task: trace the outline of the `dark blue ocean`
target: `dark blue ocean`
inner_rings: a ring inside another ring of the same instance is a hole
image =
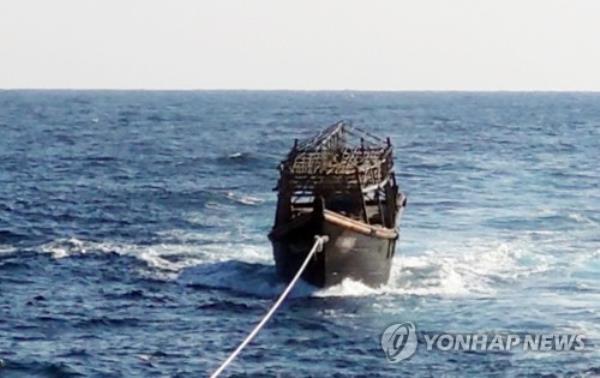
[[[201,91],[193,92],[79,91],[0,91],[0,377],[202,377],[211,373],[263,315],[283,286],[276,277],[267,235],[274,219],[276,167],[296,138],[304,138],[342,118],[393,141],[398,180],[408,199],[391,279],[387,285],[374,290],[352,281],[321,291],[302,283],[263,331],[224,374],[238,376],[336,376],[599,376],[600,368],[600,94],[556,93],[404,93]],[[412,321],[420,334],[445,332],[579,334],[587,337],[584,351],[502,352],[426,351],[421,346],[411,359],[389,364],[380,345],[380,335],[390,323]]]

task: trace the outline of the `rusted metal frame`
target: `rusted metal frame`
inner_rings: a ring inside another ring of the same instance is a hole
[[[332,125],[311,139],[299,145],[299,150],[303,150],[309,147],[317,147],[328,141],[332,136],[336,136],[342,132],[345,125],[344,121],[340,121]]]
[[[384,227],[388,227],[386,218],[386,214],[384,211],[383,205],[382,205],[380,193],[382,191],[378,188],[375,193],[375,199],[377,202],[380,217],[380,221],[381,223]]]
[[[360,128],[353,126],[349,126],[346,130],[347,133],[353,136],[358,137],[365,137],[365,136],[371,139],[370,143],[376,145],[385,143],[385,141],[381,138],[370,133]]]
[[[368,215],[367,216],[366,205],[364,199],[362,195],[362,187],[359,173],[357,168],[356,173],[356,179],[357,179],[360,196],[360,202],[362,209],[363,215],[363,219],[366,224],[369,224]]]

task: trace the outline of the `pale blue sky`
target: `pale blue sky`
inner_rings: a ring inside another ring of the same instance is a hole
[[[386,1],[320,0],[221,0],[217,1],[185,0],[156,1],[148,0],[0,0],[0,88],[135,88],[158,89],[340,89],[395,90],[435,89],[446,90],[600,90],[600,0],[443,0]]]

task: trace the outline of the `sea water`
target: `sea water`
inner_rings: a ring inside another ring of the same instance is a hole
[[[116,91],[0,91],[0,376],[5,377],[114,377],[196,377],[209,375],[245,336],[284,287],[276,276],[267,234],[272,226],[276,200],[277,165],[297,138],[304,138],[343,118],[374,134],[391,137],[394,147],[397,179],[408,198],[389,284],[373,289],[351,280],[324,290],[301,283],[268,325],[224,373],[240,376],[416,376],[600,375],[600,93],[438,93],[194,91],[188,92]],[[388,324],[412,322],[419,333],[580,334],[587,338],[584,351],[510,352],[427,351],[421,345],[411,359],[389,363],[379,341]]]

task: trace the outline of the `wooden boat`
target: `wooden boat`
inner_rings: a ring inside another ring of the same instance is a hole
[[[326,287],[340,283],[345,278],[350,278],[374,287],[387,283],[398,237],[397,218],[406,204],[406,198],[398,189],[393,168],[393,153],[390,139],[384,140],[352,126],[349,122],[339,121],[314,137],[301,143],[296,140],[286,159],[279,165],[280,175],[277,187],[278,200],[274,226],[269,235],[273,248],[277,272],[283,279],[288,280],[296,273],[313,245],[315,235],[328,235],[329,240],[310,262],[302,277],[306,281],[318,287]]]

